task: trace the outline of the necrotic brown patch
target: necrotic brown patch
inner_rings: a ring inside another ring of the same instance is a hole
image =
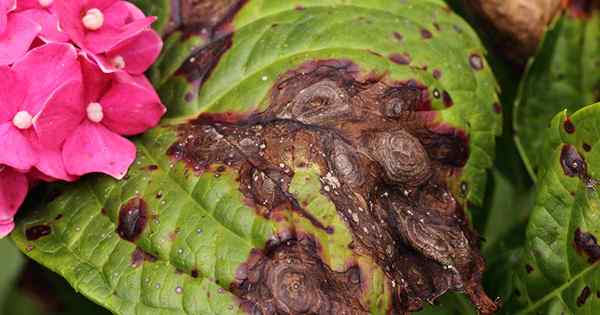
[[[286,211],[294,211],[305,217],[316,227],[332,233],[331,229],[312,216],[288,189],[297,169],[311,165],[318,169],[321,181],[321,193],[331,201],[353,235],[353,250],[358,254],[369,255],[384,272],[395,296],[394,309],[400,313],[417,310],[451,289],[465,292],[483,314],[491,314],[497,305],[484,294],[480,282],[485,263],[478,251],[479,240],[471,230],[459,204],[448,187],[447,180],[459,174],[469,157],[468,138],[462,131],[433,122],[428,87],[414,80],[395,82],[376,74],[362,75],[357,66],[346,60],[322,60],[307,63],[281,76],[272,88],[269,107],[263,112],[231,116],[205,114],[189,124],[179,126],[180,138],[167,152],[176,160],[183,160],[197,173],[212,172],[219,167],[238,171],[241,192],[260,215],[278,222],[287,220]],[[280,241],[255,254],[238,273],[248,278],[235,285],[234,292],[254,311],[269,314],[366,314],[365,306],[357,304],[361,292],[352,286],[361,282],[360,273],[334,273],[323,263],[312,239],[301,236],[292,229],[284,238],[291,242]],[[438,97],[448,104],[452,102],[449,94],[436,89]]]
[[[125,240],[132,242],[136,241],[144,230],[146,226],[148,215],[146,202],[142,199],[137,197],[130,200],[124,205],[121,208],[119,214],[119,220],[117,230],[118,235]]]
[[[226,32],[232,31],[229,24],[235,15],[243,6],[248,1],[244,0],[205,0],[201,1],[195,0],[172,0],[172,6],[173,10],[169,26],[169,32],[177,29],[182,31],[188,36],[191,34],[199,35],[209,40],[213,39]]]
[[[232,291],[244,299],[243,307],[252,314],[315,314],[319,315],[334,314],[369,314],[355,297],[360,290],[360,271],[355,268],[350,268],[347,272],[339,273],[333,271],[323,264],[318,254],[314,241],[308,238],[298,240],[291,240],[268,249],[264,252],[257,252],[252,258],[244,279],[233,285]]]

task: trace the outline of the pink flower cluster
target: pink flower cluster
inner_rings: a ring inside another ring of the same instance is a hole
[[[143,74],[156,60],[162,47],[161,37],[150,28],[156,17],[147,17],[130,2],[119,0],[0,0],[0,238],[11,232],[14,227],[13,218],[24,199],[30,186],[37,181],[73,181],[85,174],[99,172],[121,179],[136,157],[136,146],[124,137],[139,134],[158,124],[165,110],[155,90]]]

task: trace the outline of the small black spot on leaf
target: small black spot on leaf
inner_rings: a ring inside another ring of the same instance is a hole
[[[580,307],[584,305],[591,294],[591,290],[587,285],[582,291],[578,297],[576,303],[577,301],[577,306]]]
[[[26,231],[26,236],[27,240],[32,241],[34,241],[51,234],[52,230],[50,226],[46,225],[39,225],[28,228]]]

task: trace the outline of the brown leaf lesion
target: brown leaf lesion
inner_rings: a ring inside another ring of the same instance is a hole
[[[318,254],[317,244],[310,237],[302,237],[298,239],[290,240],[270,247],[267,251],[259,253],[252,258],[247,270],[246,279],[238,286],[234,287],[234,293],[244,299],[243,307],[251,314],[330,314],[365,315],[369,314],[355,297],[362,291],[360,270],[355,267],[350,268],[345,272],[335,272],[323,263]]]
[[[197,173],[209,170],[212,165],[224,165],[238,170],[241,191],[259,214],[276,221],[286,220],[281,211],[295,211],[308,219],[315,226],[330,233],[334,232],[310,214],[288,189],[296,169],[312,165],[318,166],[322,182],[321,193],[331,200],[353,236],[353,249],[356,255],[368,255],[384,272],[394,295],[394,312],[402,314],[418,310],[426,303],[430,303],[449,290],[465,292],[482,315],[494,313],[498,306],[484,293],[481,284],[484,262],[478,250],[479,239],[471,229],[459,203],[449,188],[449,182],[455,180],[468,159],[468,137],[458,130],[435,123],[428,88],[414,81],[392,82],[382,76],[362,75],[355,64],[341,60],[312,61],[280,77],[271,94],[271,104],[265,111],[233,119],[231,115],[203,115],[197,121],[180,127],[180,140],[171,147],[169,154],[189,164]],[[286,234],[286,244],[270,245],[254,254],[246,266],[252,271],[233,285],[233,291],[247,304],[265,314],[367,314],[367,306],[360,303],[362,291],[352,287],[352,282],[342,281],[348,275],[331,271],[319,256],[314,238],[296,232],[292,227]]]

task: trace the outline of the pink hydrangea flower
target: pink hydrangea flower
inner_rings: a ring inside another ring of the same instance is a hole
[[[54,0],[17,0],[17,6],[16,11],[18,15],[26,17],[40,25],[41,29],[39,36],[44,42],[66,42],[70,39],[67,34],[63,32],[59,25],[58,19],[54,11]]]
[[[42,46],[32,50],[22,59],[10,68],[4,66],[0,68],[0,110],[0,148],[0,164],[25,171],[36,165],[43,172],[47,169],[51,169],[47,164],[51,162],[45,156],[40,158],[39,154],[42,150],[36,135],[36,118],[46,102],[63,81],[81,80],[81,72],[75,48],[71,45],[55,43]],[[51,176],[58,175],[49,171]]]
[[[7,23],[7,19],[8,13],[16,8],[16,4],[14,0],[0,0],[0,33],[1,35],[4,31],[6,27]]]
[[[159,55],[162,48],[162,41],[159,35],[153,29],[147,29],[135,36],[119,44],[103,54],[88,54],[99,65],[103,72],[110,73],[120,71],[124,71],[134,75],[141,75],[155,62]]]
[[[84,50],[96,54],[101,54],[106,52],[129,39],[137,35],[148,28],[157,19],[154,17],[145,17],[136,7],[125,1],[117,0],[63,0],[55,3],[55,8],[59,18],[62,27],[74,43]]]
[[[30,47],[33,41],[41,31],[41,26],[25,16],[9,13],[15,9],[15,2],[8,0],[0,0],[0,66],[12,64],[24,55]]]
[[[68,173],[77,176],[95,172],[104,173],[119,179],[123,177],[136,156],[135,145],[122,136],[129,136],[139,134],[156,125],[166,110],[150,84],[144,76],[133,77],[124,72],[104,74],[97,65],[82,57],[81,62],[83,82],[74,81],[61,87],[48,102],[36,121],[40,128],[40,142],[50,145],[57,145],[64,141],[62,155],[65,166]]]
[[[9,234],[14,228],[13,218],[26,196],[28,189],[28,183],[26,175],[4,165],[0,165],[0,238],[2,238]]]

